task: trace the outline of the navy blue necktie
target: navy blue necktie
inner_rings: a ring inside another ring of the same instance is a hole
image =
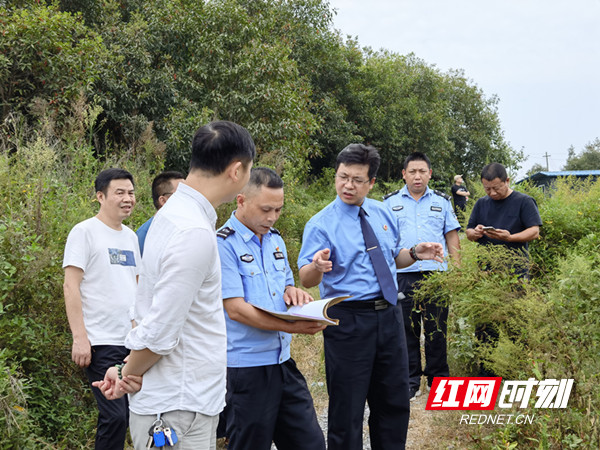
[[[397,299],[398,295],[396,286],[393,277],[378,240],[372,228],[366,218],[366,213],[361,206],[359,212],[361,227],[366,248],[375,271],[375,274],[380,285],[384,299],[393,305],[397,305]]]

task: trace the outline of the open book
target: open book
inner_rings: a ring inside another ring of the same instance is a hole
[[[313,301],[307,304],[300,306],[290,306],[287,312],[277,311],[273,311],[253,305],[257,308],[281,319],[290,321],[301,320],[316,321],[331,325],[338,325],[339,320],[329,318],[327,315],[327,309],[332,306],[350,297],[351,296],[343,296],[337,297]]]

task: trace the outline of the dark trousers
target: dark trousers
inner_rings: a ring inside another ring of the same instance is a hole
[[[269,450],[273,441],[279,450],[325,450],[325,442],[323,433],[318,423],[312,399],[305,380],[293,360],[289,360],[281,364],[244,368],[227,368],[227,405],[220,419],[225,421],[226,434],[229,439],[228,450]]]
[[[95,444],[95,450],[116,450],[124,448],[129,418],[128,398],[125,396],[117,400],[107,400],[98,388],[92,387],[92,391],[96,400],[99,412],[98,417]],[[123,362],[129,351],[126,347],[122,346],[104,345],[92,346],[92,355],[91,364],[86,369],[86,374],[90,382],[102,380],[108,368]]]
[[[404,326],[408,350],[410,386],[412,388],[419,388],[422,374],[427,377],[427,382],[430,387],[434,377],[449,377],[449,368],[447,362],[447,345],[446,341],[447,329],[448,307],[438,305],[436,301],[427,301],[416,303],[413,297],[415,284],[423,279],[426,273],[419,272],[397,274],[399,292],[404,292],[405,298],[400,301],[402,308],[404,320]],[[422,326],[424,330],[425,342],[425,369],[422,370],[420,343],[420,338]]]
[[[408,382],[408,364],[401,308],[392,306],[381,310],[354,309],[339,303],[328,310],[330,316],[340,319],[339,326],[330,326],[323,330],[327,381],[329,397],[328,450],[361,450],[363,446],[363,422],[365,401],[368,401],[370,411],[369,424],[372,450],[404,449],[410,413]]]

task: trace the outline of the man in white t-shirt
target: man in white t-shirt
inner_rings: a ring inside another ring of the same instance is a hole
[[[131,229],[121,223],[129,217],[135,204],[133,175],[126,171],[115,167],[101,172],[95,180],[96,197],[101,206],[97,215],[78,224],[71,230],[66,242],[63,265],[65,273],[64,292],[67,316],[73,337],[72,360],[85,370],[90,383],[102,379],[108,368],[122,362],[129,352],[124,345],[125,337],[132,327],[133,309],[140,258],[137,236]],[[92,388],[99,410],[95,449],[123,449],[128,423],[128,406],[126,397],[114,402],[108,401],[97,388]]]
[[[130,428],[135,450],[147,448],[150,429],[159,417],[178,437],[177,449],[202,450],[215,449],[218,418],[225,404],[227,352],[226,330],[221,290],[221,269],[216,237],[216,207],[235,198],[248,181],[255,153],[255,146],[247,130],[231,122],[217,121],[201,127],[194,136],[189,174],[169,200],[156,214],[146,239],[135,312],[137,327],[129,332],[124,344],[132,350],[125,366],[108,369],[104,380],[95,384],[110,398],[118,398],[131,391],[120,380],[132,375],[143,375],[143,387],[130,395]]]

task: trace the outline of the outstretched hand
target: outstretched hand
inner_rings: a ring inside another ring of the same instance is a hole
[[[427,242],[425,243],[419,243],[416,247],[416,253],[419,258],[423,260],[434,260],[438,262],[444,262],[444,252],[442,244],[433,242]]]
[[[316,269],[320,272],[324,273],[328,272],[332,270],[332,263],[329,259],[330,257],[330,249],[326,248],[321,250],[317,251],[313,257],[313,263]]]

